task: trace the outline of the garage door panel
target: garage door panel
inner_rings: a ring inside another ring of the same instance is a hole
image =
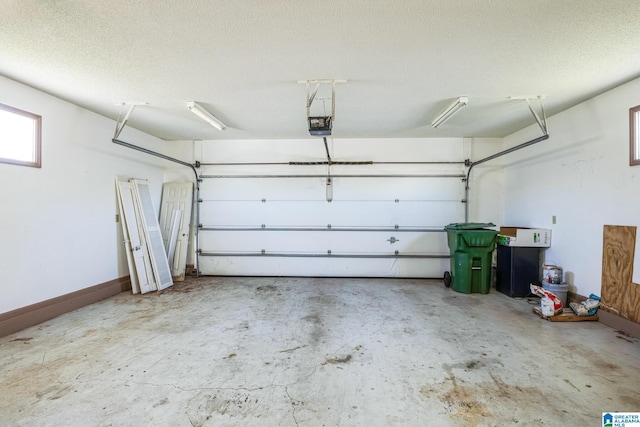
[[[331,218],[331,207],[326,201],[308,202],[292,202],[288,201],[274,202],[224,202],[204,202],[200,214],[200,224],[214,226],[220,225],[231,226],[255,226],[260,227],[263,223],[267,226],[310,226],[327,225],[327,218]]]
[[[259,227],[263,224],[267,227],[326,227],[330,225],[334,227],[413,227],[441,227],[464,215],[464,204],[460,202],[442,202],[438,201],[410,202],[377,201],[355,202],[335,201],[331,203],[323,201],[268,201],[263,203],[255,201],[232,201],[202,202],[199,222],[206,226],[246,226]]]
[[[361,232],[339,231],[305,231],[303,240],[299,231],[270,231],[266,230],[252,231],[239,231],[214,231],[200,234],[200,247],[203,252],[251,252],[258,253],[264,250],[268,252],[301,252],[322,254],[330,250],[337,254],[392,254],[396,251],[402,254],[414,254],[445,255],[449,252],[442,249],[447,247],[445,233],[393,232]]]
[[[200,260],[200,267],[202,271],[214,272],[219,275],[241,276],[252,275],[256,272],[262,276],[290,276],[313,277],[404,277],[437,278],[442,277],[442,272],[449,269],[449,261],[441,259],[376,259],[310,258],[286,258],[262,256],[242,257],[218,257],[202,256]]]
[[[331,246],[331,250],[336,253],[347,253],[351,252],[362,253],[370,253],[393,254],[396,250],[401,254],[427,254],[432,255],[449,253],[442,251],[443,243],[442,235],[445,235],[444,242],[446,248],[446,235],[442,233],[392,232],[351,232],[330,232],[332,235]]]
[[[458,179],[443,178],[344,178],[333,178],[333,186],[334,200],[392,200],[460,200],[464,199],[464,189]]]
[[[399,203],[403,206],[397,208],[395,215],[391,218],[397,225],[409,227],[415,226],[430,227],[443,227],[452,222],[460,221],[464,216],[465,205],[460,202],[449,202],[445,203],[439,202],[423,202],[421,203]]]
[[[461,201],[464,197],[464,189],[459,178],[358,178],[332,177],[334,200],[362,201],[371,200],[454,200]],[[200,187],[200,197],[204,200],[301,200],[326,200],[326,178],[235,178],[214,178],[203,181]]]
[[[331,238],[330,233],[326,232],[305,233],[305,238],[301,240],[299,232],[291,232],[283,231],[279,232],[263,231],[217,231],[215,232],[203,233],[200,237],[200,246],[202,251],[225,252],[259,252],[263,250],[270,252],[318,252],[323,253],[331,248]]]
[[[255,200],[259,201],[263,199],[270,200],[325,200],[326,178],[211,178],[203,181],[200,187],[200,195],[203,200]]]

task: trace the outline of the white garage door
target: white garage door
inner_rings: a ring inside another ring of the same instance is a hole
[[[444,271],[449,269],[449,252],[443,227],[448,223],[464,221],[464,172],[462,139],[422,140],[336,140],[327,142],[333,165],[307,163],[328,161],[322,137],[296,141],[206,141],[202,142],[198,258],[200,275],[219,275],[409,277],[442,277]],[[371,164],[339,164],[342,162],[371,162]],[[327,177],[331,175],[331,190],[327,190]]]

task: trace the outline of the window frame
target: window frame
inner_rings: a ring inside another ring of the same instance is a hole
[[[42,129],[42,117],[39,115],[4,104],[0,103],[0,109],[11,113],[29,118],[33,120],[34,128],[34,161],[25,161],[8,158],[0,156],[0,163],[17,165],[37,168],[41,168],[41,151]]]
[[[630,152],[629,162],[630,166],[640,165],[640,105],[638,105],[629,109],[629,114]],[[636,157],[636,152],[638,154]]]

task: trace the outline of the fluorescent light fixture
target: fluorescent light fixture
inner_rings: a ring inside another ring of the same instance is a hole
[[[468,97],[462,96],[456,99],[452,104],[443,111],[432,121],[431,126],[436,128],[447,121],[463,107],[468,104]]]
[[[224,130],[227,126],[209,112],[203,107],[199,103],[192,101],[191,102],[187,102],[187,106],[190,111],[220,131]]]

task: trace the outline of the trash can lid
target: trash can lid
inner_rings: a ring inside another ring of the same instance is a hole
[[[445,227],[445,229],[460,230],[468,230],[481,229],[489,227],[495,227],[496,225],[492,223],[451,223]]]

